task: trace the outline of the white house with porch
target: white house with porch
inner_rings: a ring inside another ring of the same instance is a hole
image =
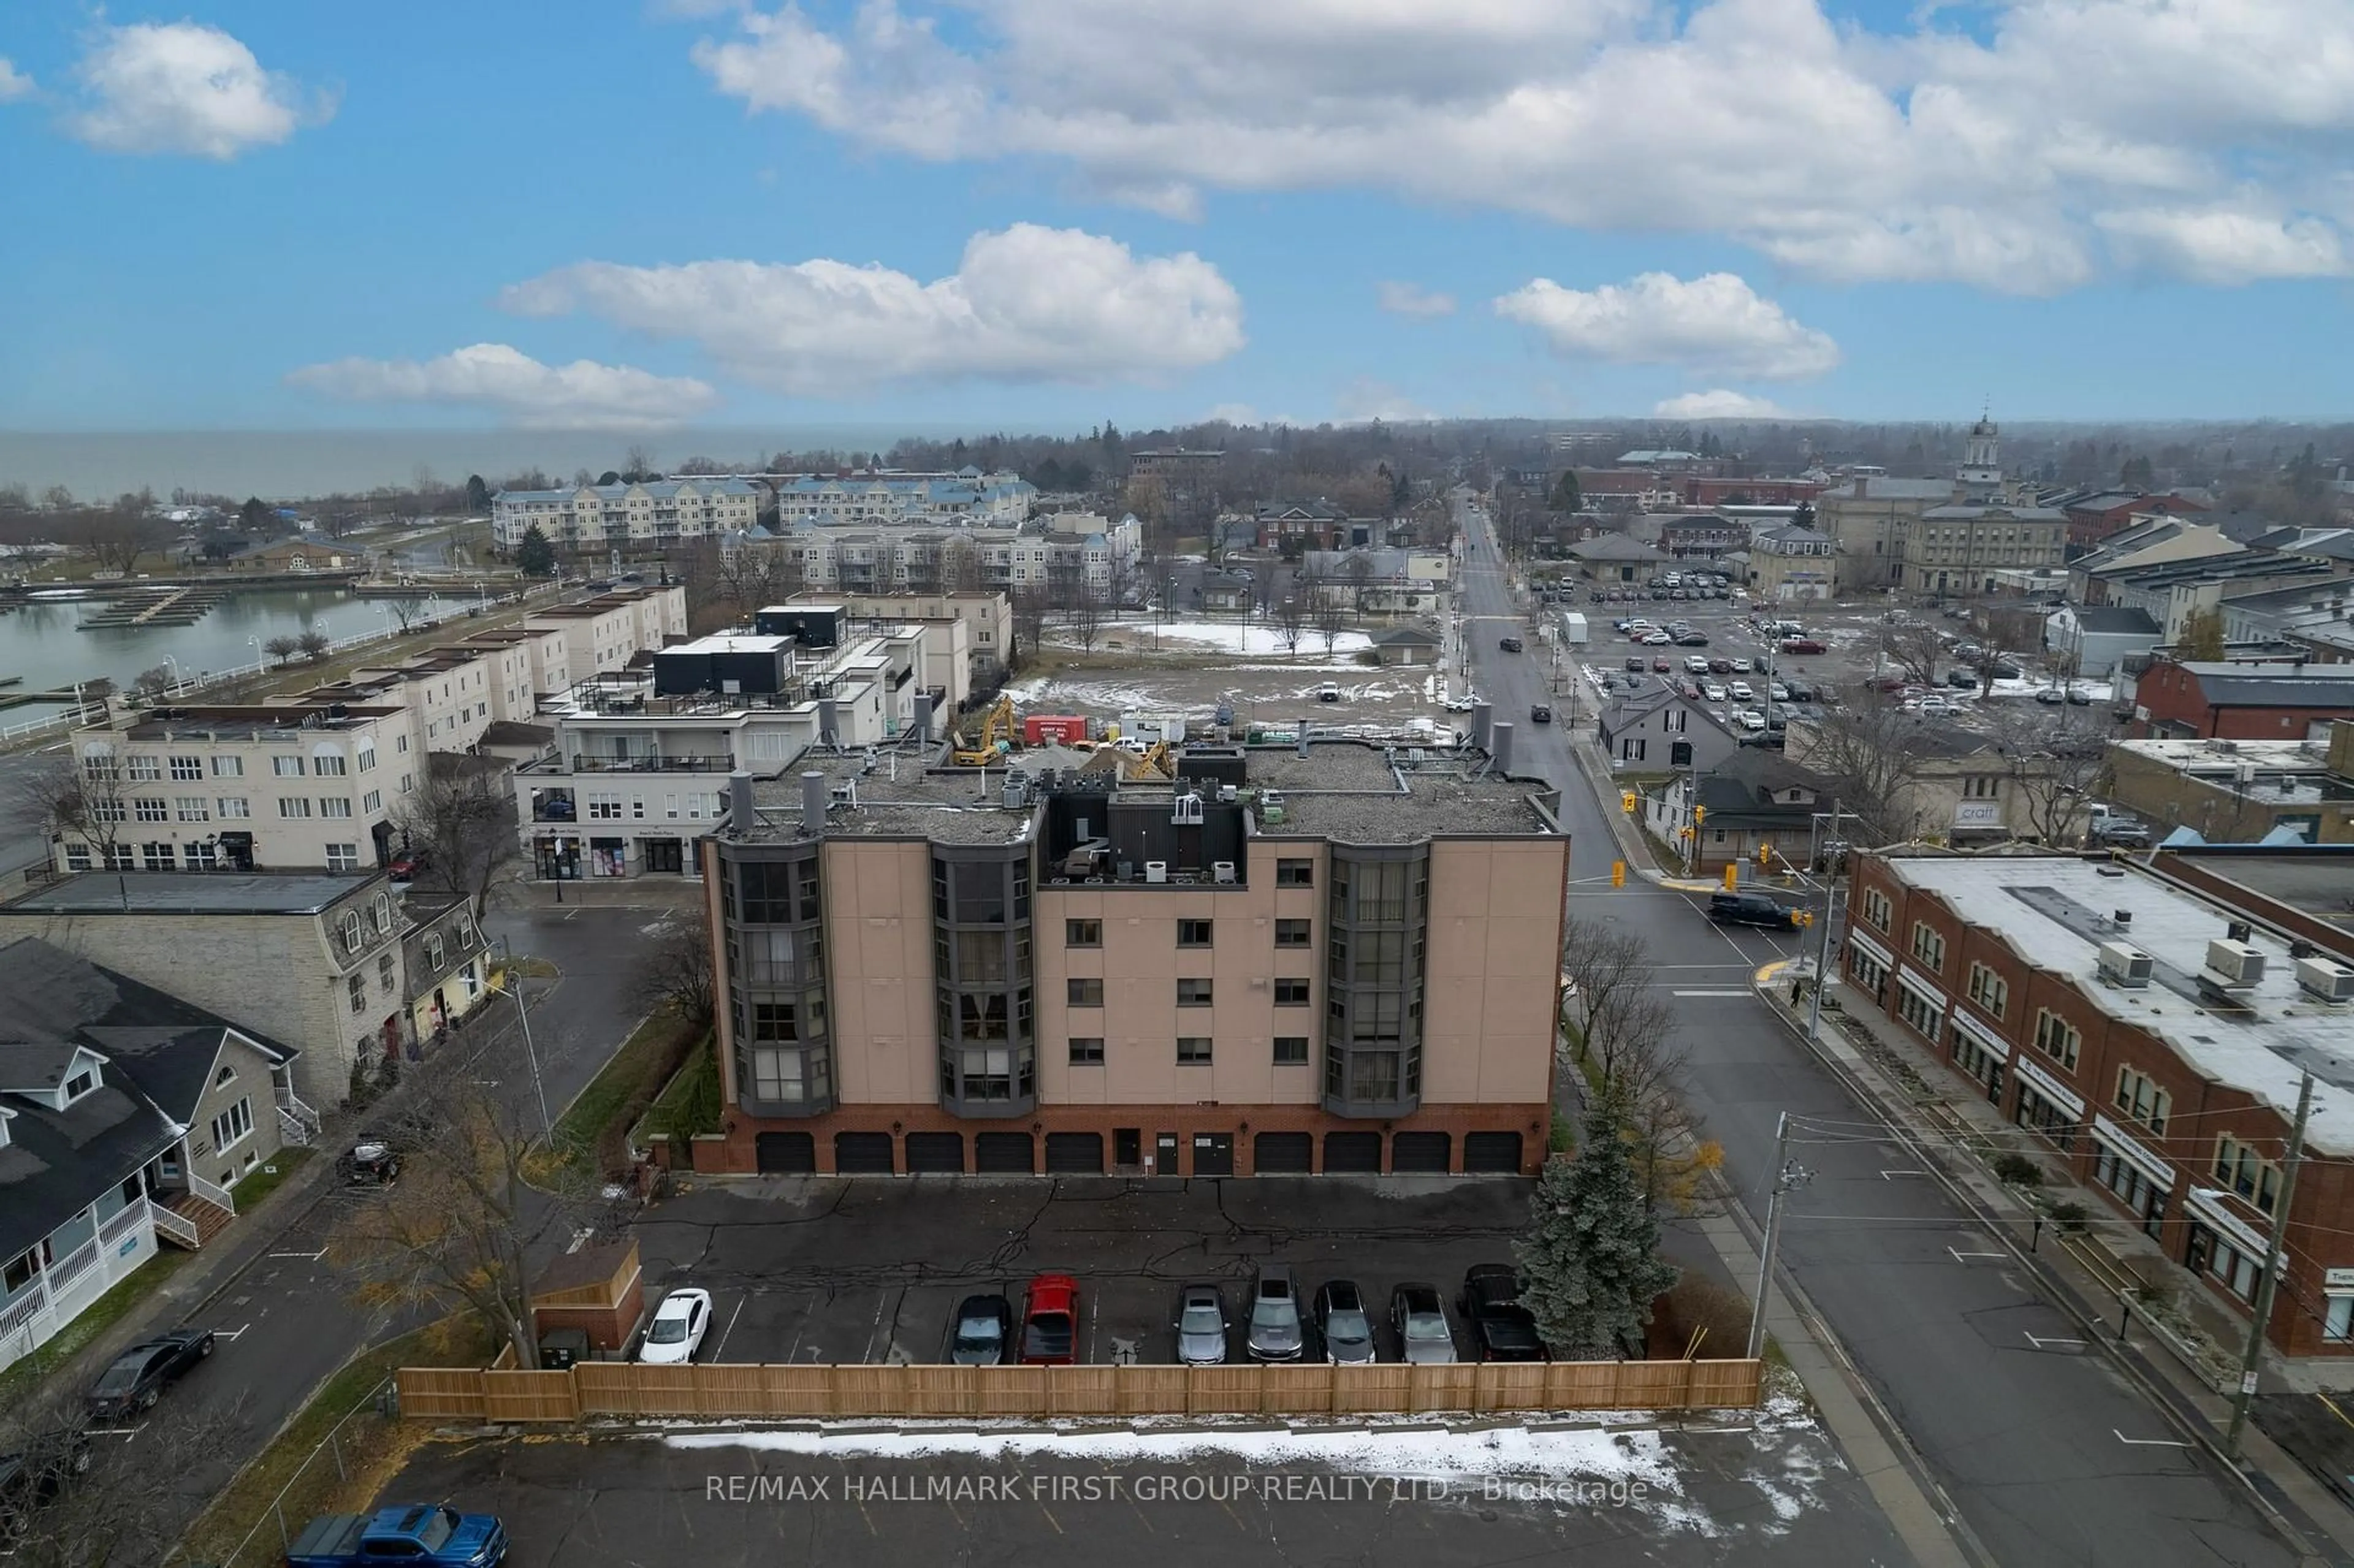
[[[39,940],[27,938],[0,945],[0,1368],[29,1354],[154,1257],[159,1244],[200,1249],[235,1220],[237,1184],[292,1142],[309,1142],[318,1120],[291,1091],[292,1051],[239,1030],[226,1021]]]

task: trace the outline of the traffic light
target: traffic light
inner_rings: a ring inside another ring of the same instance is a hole
[[[1773,859],[1773,853],[1770,842],[1760,842],[1756,851],[1756,860],[1760,868],[1764,869],[1769,866]]]
[[[1622,860],[1617,860],[1613,863],[1611,873],[1611,885],[1615,888],[1623,888],[1626,882],[1626,863]]]
[[[1637,792],[1630,790],[1622,790],[1622,811],[1631,815],[1636,811],[1638,800]]]

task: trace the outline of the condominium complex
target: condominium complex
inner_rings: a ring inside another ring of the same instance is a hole
[[[2019,1127],[2022,1150],[2064,1167],[2125,1222],[2146,1232],[2219,1298],[2247,1313],[2274,1227],[2285,1224],[2279,1291],[2267,1333],[2288,1355],[2343,1355],[2354,1350],[2354,940],[2335,913],[2354,875],[2354,848],[2249,853],[2160,855],[2156,868],[2063,857],[1865,856],[1857,868],[1842,968],[1850,986],[1915,1034]],[[2287,1145],[2303,1069],[2317,1075],[2317,1097],[2291,1213],[2282,1213]]]
[[[773,495],[779,527],[788,528],[847,524],[1016,525],[1028,519],[1037,491],[1013,471],[983,472],[973,466],[956,472],[865,471],[831,475],[772,476],[762,482]]]
[[[1173,779],[1117,782],[1118,770],[925,768],[813,749],[770,780],[730,780],[726,819],[703,845],[720,991],[719,1050],[729,1131],[695,1146],[697,1168],[742,1171],[944,1172],[1125,1171],[1191,1176],[1345,1171],[1531,1171],[1543,1157],[1549,1118],[1567,848],[1546,786],[1509,777],[1510,725],[1495,727],[1496,753],[1400,753],[1361,743],[1185,748]]]
[[[493,500],[493,538],[497,546],[513,550],[535,525],[555,548],[568,551],[656,546],[708,538],[752,526],[758,520],[764,492],[757,483],[731,476],[712,476],[529,491],[501,491]]]
[[[779,552],[793,563],[802,584],[830,592],[875,594],[1044,588],[1083,583],[1098,594],[1109,595],[1132,579],[1142,545],[1141,526],[1132,515],[1115,522],[1093,514],[1062,514],[1023,528],[915,529],[834,529],[803,526],[775,534],[760,529],[723,541],[723,549]]]

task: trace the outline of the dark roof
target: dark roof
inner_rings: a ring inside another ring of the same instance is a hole
[[[484,730],[480,744],[487,746],[534,746],[544,747],[554,744],[555,728],[516,721],[503,721],[492,722]]]
[[[535,1297],[608,1283],[636,1245],[632,1242],[591,1243],[550,1259],[531,1283],[531,1294]]]
[[[1396,627],[1375,634],[1371,640],[1374,646],[1392,646],[1405,643],[1435,646],[1441,641],[1437,635],[1418,628],[1409,627]]]
[[[2156,620],[2141,609],[2111,606],[2073,607],[2071,613],[2078,627],[2086,633],[2102,634],[2157,634],[2162,630]]]
[[[2190,662],[2182,666],[2197,677],[2202,700],[2213,706],[2293,707],[2354,707],[2354,667],[2325,665],[2300,666],[2291,670],[2227,663]]]
[[[104,872],[71,875],[40,887],[0,906],[0,914],[254,915],[317,914],[382,875],[378,872],[336,873]]]
[[[1670,558],[1656,549],[1621,535],[1606,534],[1571,545],[1568,548],[1571,555],[1581,560],[1613,560],[1626,562],[1663,563]]]
[[[12,1258],[32,1246],[175,1141],[182,1130],[138,1091],[118,1068],[104,1066],[100,1086],[62,1111],[21,1097],[6,1097],[8,1144],[0,1148],[0,1256]]]

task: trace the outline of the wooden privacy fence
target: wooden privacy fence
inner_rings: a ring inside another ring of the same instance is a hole
[[[1019,1366],[707,1364],[677,1366],[586,1361],[563,1371],[403,1368],[397,1374],[400,1413],[407,1417],[510,1423],[571,1422],[585,1418],[1033,1417],[1233,1414],[1271,1415],[1712,1409],[1755,1406],[1761,1397],[1762,1362],[1751,1360],[1350,1366]]]

